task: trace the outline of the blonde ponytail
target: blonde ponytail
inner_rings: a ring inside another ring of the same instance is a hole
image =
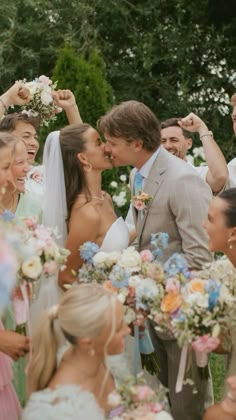
[[[36,332],[33,338],[33,352],[32,359],[29,370],[28,375],[28,395],[35,391],[43,389],[48,385],[50,381],[56,370],[57,364],[58,339],[56,334],[55,329],[54,321],[57,317],[58,306],[53,307],[44,314],[40,322],[37,327]]]
[[[33,339],[33,355],[28,377],[28,389],[30,393],[47,387],[56,370],[57,360],[57,351],[59,345],[55,331],[54,319],[58,319],[59,326],[67,340],[73,345],[79,345],[79,340],[86,337],[91,339],[97,337],[102,331],[105,325],[110,319],[110,315],[112,312],[112,331],[104,350],[106,354],[106,349],[114,333],[115,325],[115,317],[114,313],[115,309],[116,296],[108,290],[100,285],[94,284],[81,284],[70,289],[63,295],[58,306],[52,308],[45,314],[40,323]]]

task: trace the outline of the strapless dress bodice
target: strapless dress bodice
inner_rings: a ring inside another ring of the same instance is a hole
[[[100,251],[107,252],[117,251],[121,251],[127,248],[129,244],[129,230],[127,225],[122,217],[119,217],[110,227],[105,236],[102,244],[100,248]]]

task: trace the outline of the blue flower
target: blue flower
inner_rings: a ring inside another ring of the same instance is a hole
[[[10,211],[6,209],[5,209],[2,214],[1,217],[2,217],[4,221],[9,222],[13,222],[11,221],[15,219],[15,214]]]
[[[217,281],[213,279],[209,279],[206,283],[205,287],[205,291],[209,294],[208,303],[208,307],[210,310],[214,308],[217,304],[219,302],[220,290],[221,286]]]
[[[99,251],[99,246],[95,243],[87,241],[79,249],[81,257],[84,261],[91,263],[93,263],[92,257]]]
[[[130,270],[119,267],[121,266],[116,265],[114,266],[113,267],[111,272],[109,275],[109,279],[114,287],[119,288],[123,288],[128,286],[128,281],[131,274]]]
[[[188,278],[192,275],[191,274],[188,269],[188,267],[186,259],[180,254],[176,253],[174,253],[166,262],[164,265],[164,271],[167,273],[168,277],[172,277],[178,274],[182,274],[185,276],[184,277]]]
[[[156,234],[151,234],[151,237],[150,242],[153,248],[154,248],[152,252],[155,258],[159,258],[163,256],[163,250],[167,248],[169,239],[169,234],[164,232],[160,232]]]

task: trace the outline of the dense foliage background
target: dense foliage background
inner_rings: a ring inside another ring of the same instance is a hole
[[[42,74],[48,75],[59,81],[58,87],[72,89],[75,94],[84,120],[95,125],[98,117],[115,102],[130,99],[136,99],[145,102],[156,114],[160,120],[175,116],[183,116],[193,110],[205,119],[225,153],[228,160],[235,155],[230,114],[229,98],[236,90],[236,29],[235,0],[123,0],[73,0],[68,3],[62,0],[0,0],[0,92],[4,91],[17,79],[31,79]],[[58,127],[65,124],[65,118],[59,117]],[[43,130],[42,137],[47,133]]]

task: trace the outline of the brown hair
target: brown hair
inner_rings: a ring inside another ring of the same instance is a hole
[[[221,193],[219,196],[222,199],[227,203],[227,207],[225,211],[224,210],[224,214],[226,222],[226,226],[230,228],[232,227],[236,227],[236,188],[231,188]]]
[[[86,142],[85,133],[92,127],[88,124],[82,124],[80,123],[67,126],[60,131],[60,143],[63,163],[64,171],[66,194],[67,202],[68,220],[69,220],[72,208],[79,193],[83,190],[87,196],[88,201],[89,199],[89,190],[86,179],[83,167],[77,156],[79,152],[80,154],[86,150]]]
[[[186,139],[191,137],[191,133],[188,131],[182,128],[178,123],[181,119],[182,118],[171,118],[161,122],[161,129],[167,128],[170,127],[179,127],[182,131],[183,135],[185,138]]]
[[[34,117],[28,115],[27,112],[20,112],[18,113],[14,112],[16,113],[11,113],[6,115],[0,122],[0,131],[5,131],[10,132],[15,130],[18,122],[22,121],[25,123],[32,125],[35,129],[36,131],[39,127],[39,122],[38,118]]]
[[[143,103],[132,100],[133,101],[127,101],[115,106],[97,121],[97,126],[100,131],[113,137],[123,137],[128,143],[138,139],[143,141],[143,148],[149,151],[154,151],[159,147],[161,139],[159,121],[152,111]]]
[[[236,105],[236,93],[232,95],[231,99],[231,103],[232,107],[235,107]]]

